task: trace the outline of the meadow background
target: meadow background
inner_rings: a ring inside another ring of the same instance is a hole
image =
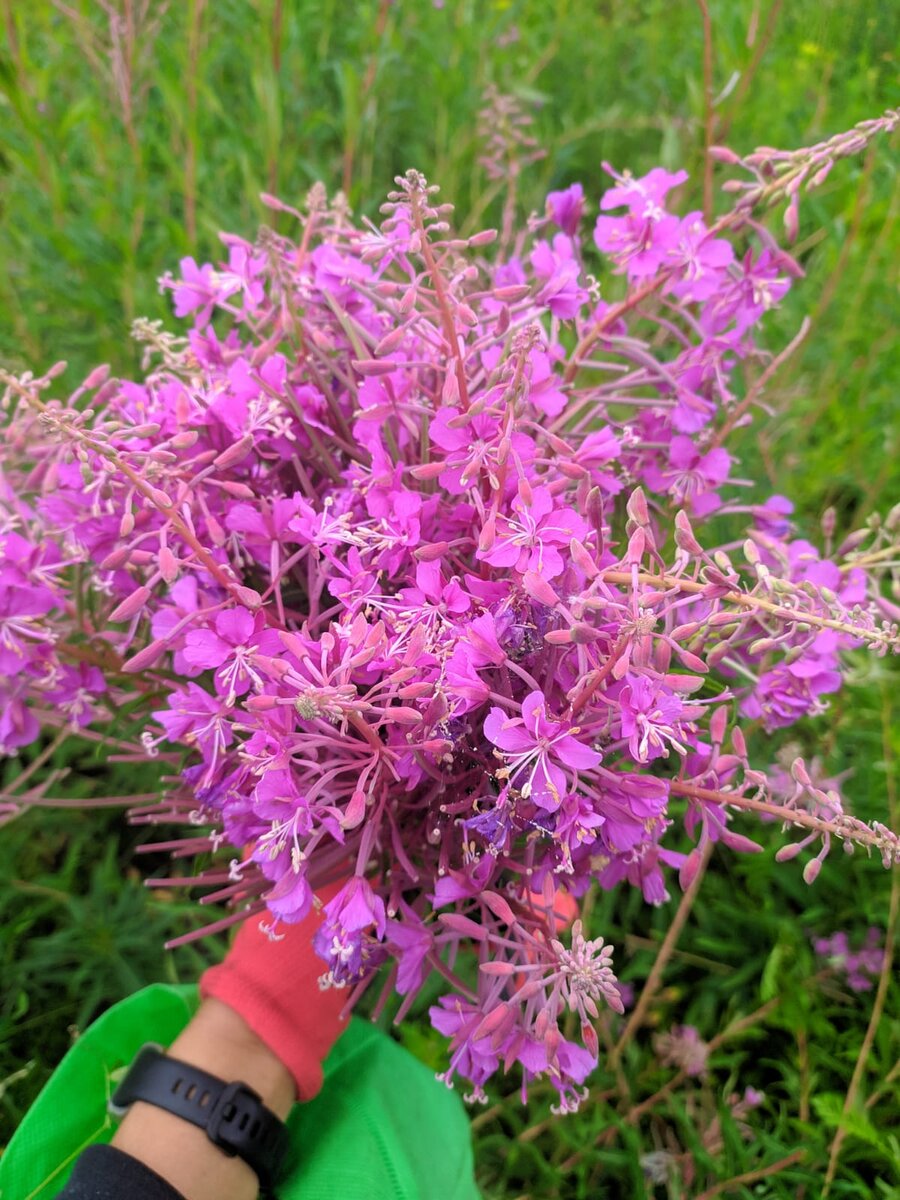
[[[699,208],[706,130],[741,153],[761,144],[791,147],[815,141],[897,104],[900,6],[860,0],[505,0],[172,0],[0,0],[0,362],[14,371],[66,359],[71,388],[98,361],[128,373],[139,365],[127,332],[134,316],[167,316],[155,280],[184,254],[215,260],[220,228],[248,234],[273,217],[257,200],[264,189],[296,204],[317,179],[372,218],[394,175],[413,165],[441,186],[466,231],[499,221],[505,195],[484,173],[478,116],[489,84],[518,99],[546,156],[521,171],[518,213],[541,210],[546,191],[580,179],[593,203],[605,186],[600,160],[640,173],[657,164],[688,167]],[[618,1197],[819,1197],[830,1155],[835,1159],[834,1197],[900,1197],[897,987],[889,957],[897,926],[898,883],[876,863],[832,855],[813,889],[803,885],[797,864],[775,865],[778,830],[763,831],[764,855],[716,857],[620,1073],[597,1070],[591,1103],[565,1121],[547,1122],[546,1095],[522,1108],[511,1082],[473,1115],[480,1183],[488,1200]],[[834,506],[840,534],[900,500],[900,356],[897,351],[900,188],[898,146],[881,139],[862,158],[842,163],[804,206],[797,253],[807,273],[768,324],[768,345],[780,349],[809,313],[812,331],[769,394],[774,414],[744,434],[741,473],[795,500],[801,530],[815,537],[823,509]],[[141,877],[168,868],[161,856],[133,854],[146,831],[130,828],[118,812],[30,811],[0,831],[0,1147],[74,1036],[105,1006],[153,979],[189,980],[223,949],[211,941],[167,955],[162,941],[208,918],[184,893],[145,890]],[[821,757],[830,774],[853,772],[844,787],[860,816],[897,819],[897,672],[887,663],[861,655],[829,718],[790,731],[805,755]],[[618,946],[619,975],[639,987],[650,971],[680,896],[655,913],[626,892],[596,896],[590,923]],[[857,995],[814,957],[809,939],[844,929],[859,941],[870,925],[884,931],[890,949],[881,986]],[[95,745],[73,738],[49,762],[71,798],[153,791],[153,768],[100,767]],[[654,1053],[652,1032],[687,1022],[717,1040],[708,1075],[655,1095],[673,1078]],[[440,1069],[442,1045],[422,1018],[398,1035],[413,1051]],[[743,1134],[728,1113],[727,1096],[750,1085],[767,1094]],[[646,1155],[695,1164],[695,1182],[648,1180]],[[20,764],[0,762],[0,785],[12,787]],[[771,760],[785,739],[769,738],[757,751]]]

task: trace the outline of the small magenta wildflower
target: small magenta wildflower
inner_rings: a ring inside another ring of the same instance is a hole
[[[522,704],[522,717],[508,717],[502,708],[493,707],[484,721],[485,736],[504,753],[507,764],[498,774],[509,777],[519,793],[545,810],[556,811],[569,790],[564,765],[576,770],[587,770],[600,764],[601,755],[576,739],[579,728],[550,718],[546,711],[546,698],[542,692],[536,691],[527,696]]]
[[[878,928],[870,928],[858,950],[851,951],[848,933],[840,931],[828,937],[815,939],[813,944],[816,954],[830,963],[836,970],[845,974],[849,987],[854,991],[861,992],[871,990],[881,974],[884,962],[883,934]]]

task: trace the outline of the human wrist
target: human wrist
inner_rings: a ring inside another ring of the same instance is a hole
[[[169,1055],[206,1071],[228,1082],[240,1080],[257,1092],[265,1105],[281,1119],[285,1118],[296,1098],[294,1082],[287,1068],[272,1049],[254,1032],[240,1014],[223,1001],[213,996],[203,1000],[194,1017],[167,1051]]]
[[[258,1191],[258,1180],[252,1169],[239,1156],[230,1157],[209,1139],[204,1130],[165,1109],[137,1100],[129,1109],[114,1136],[113,1145],[145,1164],[168,1182],[188,1200],[219,1200],[226,1195],[236,1200],[253,1200]],[[296,1097],[292,1076],[276,1055],[227,1004],[217,999],[205,999],[189,1024],[169,1048],[168,1055],[229,1083],[240,1081],[257,1093],[265,1106],[284,1120]]]

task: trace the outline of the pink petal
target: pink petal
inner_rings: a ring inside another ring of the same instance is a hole
[[[231,653],[232,647],[211,630],[192,630],[187,634],[185,647],[183,653],[185,659],[189,664],[206,669],[216,668],[220,666]]]
[[[241,608],[233,608],[220,613],[216,619],[216,629],[221,638],[233,646],[241,645],[247,642],[254,630],[255,624],[254,618],[248,610]]]
[[[586,770],[597,766],[602,760],[602,755],[570,735],[566,736],[554,742],[553,749],[555,755],[563,762],[572,768]]]
[[[535,740],[526,732],[518,718],[510,718],[499,706],[491,709],[484,723],[485,736],[494,744],[500,748],[510,753],[519,753],[524,752],[532,748]]]
[[[567,794],[566,776],[562,769],[549,761],[546,756],[542,756],[532,779],[531,797],[537,805],[546,811],[553,812],[557,810]]]

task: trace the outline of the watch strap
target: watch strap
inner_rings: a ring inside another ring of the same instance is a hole
[[[228,1156],[240,1156],[256,1174],[263,1192],[269,1192],[284,1172],[290,1148],[290,1139],[286,1126],[262,1101],[258,1093],[240,1081],[228,1083],[194,1066],[168,1056],[157,1045],[147,1044],[140,1051],[112,1097],[109,1108],[119,1116],[136,1100],[153,1104],[204,1129],[209,1139]]]

